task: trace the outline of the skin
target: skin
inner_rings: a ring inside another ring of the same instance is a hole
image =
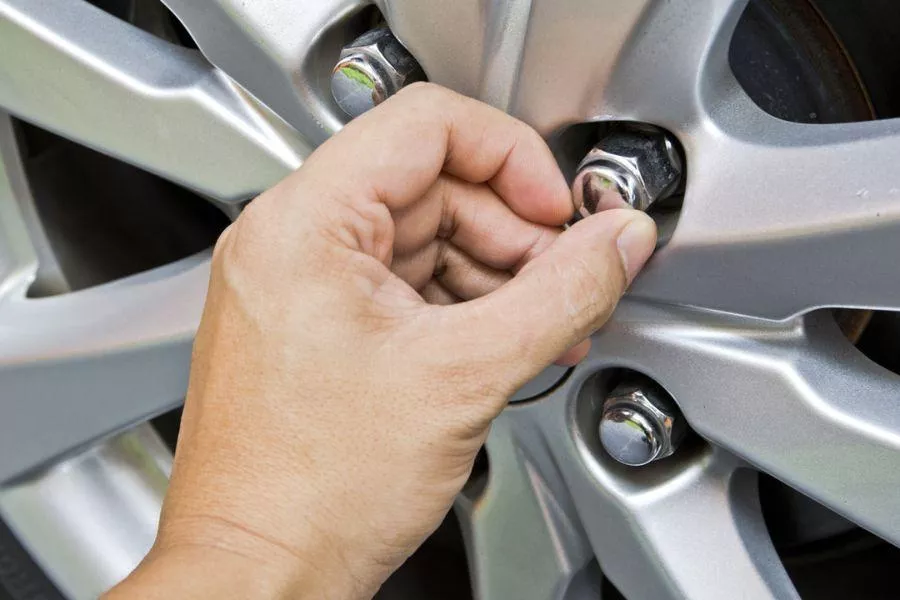
[[[514,391],[555,360],[572,365],[587,355],[590,334],[606,322],[623,292],[653,251],[657,232],[651,219],[636,211],[612,207],[563,231],[575,208],[565,181],[543,139],[526,125],[497,110],[434,85],[418,83],[353,122],[313,154],[302,168],[254,201],[220,239],[214,252],[208,299],[195,344],[190,382],[171,482],[154,548],[134,573],[107,596],[111,598],[369,598],[441,522],[467,478],[491,424]]]

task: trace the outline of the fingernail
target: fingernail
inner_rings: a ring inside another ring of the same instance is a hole
[[[655,249],[657,234],[655,222],[645,214],[636,211],[631,221],[621,232],[617,240],[617,246],[627,277],[628,283],[630,284],[649,258]]]

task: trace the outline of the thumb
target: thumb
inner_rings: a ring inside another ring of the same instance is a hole
[[[586,338],[606,322],[626,289],[653,252],[656,241],[656,224],[644,213],[630,209],[617,209],[598,213],[578,222],[559,236],[549,248],[530,262],[507,284],[477,301],[458,306],[462,307],[478,304],[464,314],[466,330],[478,332],[479,345],[496,345],[486,349],[491,359],[502,361],[501,370],[510,374],[514,384],[523,383],[537,374],[570,348]]]

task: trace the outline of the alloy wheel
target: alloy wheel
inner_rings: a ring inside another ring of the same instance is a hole
[[[900,377],[864,356],[842,331],[832,309],[900,311],[896,258],[900,244],[900,119],[824,124],[789,122],[769,114],[753,101],[729,67],[729,46],[747,0],[639,1],[532,0],[488,3],[421,0],[365,0],[164,0],[200,49],[143,30],[83,0],[0,0],[0,109],[0,209],[0,483],[0,514],[63,595],[89,598],[127,573],[150,544],[171,455],[145,421],[179,405],[186,387],[191,342],[205,295],[209,255],[205,251],[139,274],[69,293],[33,298],[34,280],[52,276],[53,262],[30,193],[11,115],[177,183],[233,218],[246,201],[300,165],[313,148],[339,130],[345,120],[328,91],[330,70],[343,45],[381,16],[421,64],[429,79],[485,101],[530,123],[558,149],[577,128],[605,122],[649,122],[675,135],[687,160],[684,196],[677,209],[659,215],[665,240],[608,325],[596,335],[589,359],[569,372],[551,371],[500,415],[487,444],[490,469],[460,496],[456,511],[462,525],[475,595],[484,599],[597,597],[601,573],[627,598],[798,598],[770,536],[759,500],[758,473],[766,473],[891,544],[900,544],[896,491],[900,486]],[[603,451],[596,433],[604,397],[623,372],[636,372],[657,382],[673,397],[694,434],[674,456],[637,470],[618,464]]]

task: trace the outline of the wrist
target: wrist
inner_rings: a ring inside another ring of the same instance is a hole
[[[256,598],[261,600],[304,599],[354,600],[373,596],[375,590],[364,590],[342,564],[326,551],[311,553],[308,557],[258,537],[249,532],[233,531],[234,526],[216,525],[199,530],[181,531],[177,536],[163,535],[143,562],[130,576],[106,596],[106,600],[121,600],[135,598],[177,600],[183,598]]]
[[[261,600],[279,600],[291,597],[308,598],[313,596],[296,594],[296,584],[282,571],[252,558],[214,547],[183,547],[154,548],[134,572],[105,596],[104,600],[121,600],[136,598],[151,600],[194,598],[257,598]]]

